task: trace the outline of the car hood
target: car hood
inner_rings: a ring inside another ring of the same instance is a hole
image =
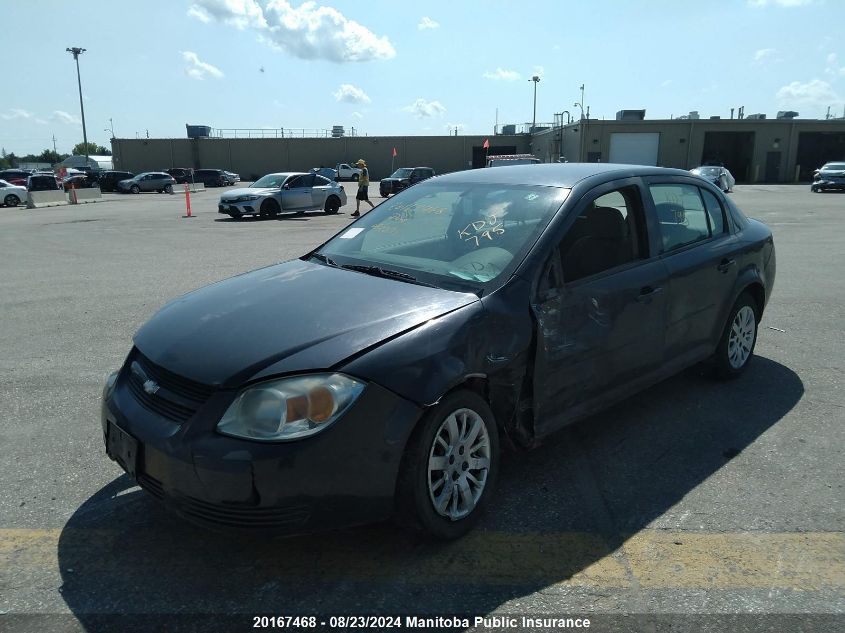
[[[174,373],[207,385],[234,387],[253,379],[286,373],[331,368],[349,358],[426,322],[478,300],[477,296],[375,277],[361,273],[299,260],[293,260],[222,281],[185,295],[169,303],[140,328],[134,339],[136,347],[154,363]]]
[[[841,177],[845,176],[845,170],[820,170],[818,173],[821,178],[832,177]]]
[[[280,191],[276,188],[259,188],[243,187],[241,188],[231,189],[222,194],[220,198],[232,199],[244,195],[268,195]]]

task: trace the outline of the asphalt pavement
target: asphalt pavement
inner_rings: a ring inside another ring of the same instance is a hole
[[[346,184],[350,202],[333,217],[322,213],[236,221],[216,213],[217,189],[191,195],[194,218],[185,218],[185,194],[106,195],[102,203],[34,210],[0,208],[0,618],[0,630],[168,630],[176,625],[208,631],[225,622],[227,630],[251,630],[253,614],[378,614],[511,616],[552,615],[595,618],[592,630],[657,630],[673,621],[677,630],[845,630],[845,398],[843,383],[845,351],[845,194],[810,194],[808,186],[739,185],[731,195],[739,206],[774,229],[777,252],[777,282],[761,326],[755,361],[740,380],[721,384],[692,369],[564,431],[533,452],[506,455],[496,502],[477,530],[461,541],[444,545],[423,541],[387,524],[282,540],[235,538],[202,531],[170,514],[139,489],[105,456],[99,423],[99,401],[103,378],[123,362],[135,330],[168,300],[209,283],[303,254],[352,222],[355,185]],[[500,630],[513,629],[505,619],[476,626]],[[381,202],[374,183],[371,200]]]

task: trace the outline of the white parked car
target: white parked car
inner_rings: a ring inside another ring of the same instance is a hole
[[[13,185],[4,180],[0,180],[0,204],[9,207],[15,207],[28,199],[28,193],[27,188],[23,186]]]
[[[337,181],[347,180],[358,181],[362,172],[361,168],[353,167],[345,162],[340,164],[336,165],[335,169],[337,173]]]
[[[335,214],[347,201],[346,193],[341,185],[316,174],[293,172],[269,174],[261,178],[248,187],[233,189],[221,195],[218,206],[218,213],[230,215],[235,220],[247,215],[257,215],[270,217],[289,212],[303,213],[312,210],[322,210],[327,214]]]
[[[735,184],[735,180],[730,171],[726,168],[722,166],[701,166],[690,170],[690,172],[711,182],[721,189],[725,193],[730,192]]]

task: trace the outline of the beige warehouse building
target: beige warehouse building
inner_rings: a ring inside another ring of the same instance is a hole
[[[310,167],[330,166],[363,158],[368,162],[373,180],[389,175],[393,166],[430,166],[439,174],[484,166],[487,154],[532,153],[544,162],[555,162],[563,157],[570,162],[612,162],[654,165],[687,169],[710,162],[724,164],[740,183],[774,183],[809,182],[815,169],[830,160],[845,160],[845,119],[692,119],[660,120],[585,120],[524,134],[461,136],[346,136],[322,138],[224,138],[214,137],[158,139],[112,139],[115,168],[135,172],[162,170],[171,167],[215,168],[236,171],[245,181],[276,171],[307,171]],[[489,150],[482,147],[487,139],[490,143]]]

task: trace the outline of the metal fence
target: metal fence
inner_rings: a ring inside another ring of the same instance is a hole
[[[355,128],[348,131],[319,128],[285,128],[280,128],[213,128],[210,135],[213,138],[262,139],[260,138],[327,138],[359,135]]]

